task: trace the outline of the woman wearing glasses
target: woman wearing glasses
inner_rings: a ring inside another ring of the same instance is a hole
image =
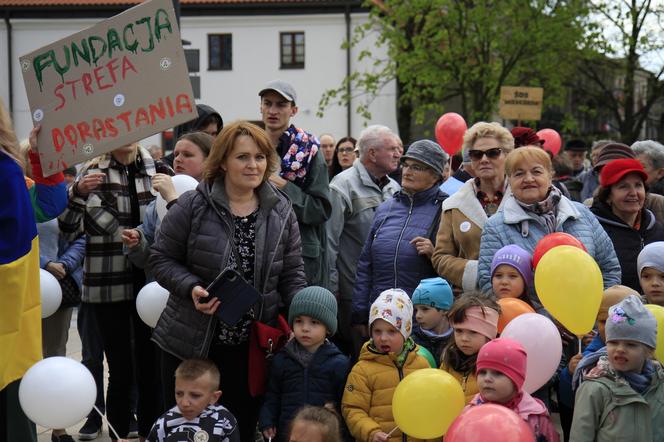
[[[340,172],[347,169],[353,165],[353,163],[357,157],[356,153],[356,139],[349,136],[342,138],[337,142],[333,156],[332,163],[329,168],[329,178],[330,180]]]
[[[603,276],[605,289],[621,282],[621,269],[611,240],[591,211],[582,204],[568,199],[552,184],[553,169],[549,154],[538,146],[524,146],[509,154],[506,160],[506,170],[513,195],[507,196],[499,212],[487,221],[483,231],[479,259],[479,287],[486,292],[491,292],[491,281],[490,268],[494,254],[502,247],[514,243],[532,254],[541,237],[554,232],[565,232],[579,239],[598,264]],[[531,287],[531,295],[534,301],[538,301]]]
[[[514,140],[509,130],[496,123],[478,122],[469,129],[464,136],[463,149],[467,151],[471,160],[472,171],[475,177],[463,184],[457,192],[445,201],[442,208],[443,212],[436,240],[436,245],[432,258],[432,263],[438,274],[455,287],[455,292],[477,289],[477,263],[480,247],[480,238],[487,219],[497,211],[505,197],[511,193],[505,175],[505,157],[514,147]]]
[[[392,288],[399,288],[411,295],[422,279],[436,276],[430,260],[433,252],[437,227],[439,223],[442,202],[448,196],[439,187],[448,156],[437,143],[427,140],[421,140],[413,143],[401,158],[402,180],[402,189],[395,193],[393,197],[381,204],[377,209],[370,232],[359,259],[353,293],[353,324],[366,326],[369,316],[369,307],[382,291]]]

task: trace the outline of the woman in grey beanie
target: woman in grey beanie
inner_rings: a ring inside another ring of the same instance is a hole
[[[419,140],[410,145],[406,153],[401,157],[402,181],[402,189],[378,207],[371,229],[358,262],[356,278],[353,294],[353,311],[352,320],[362,337],[368,337],[367,326],[370,306],[380,293],[387,289],[398,288],[411,295],[422,279],[437,276],[430,261],[439,224],[442,202],[448,196],[439,189],[445,165],[449,157],[437,143],[429,140]]]

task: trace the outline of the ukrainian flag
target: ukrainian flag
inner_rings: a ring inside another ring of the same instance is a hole
[[[62,200],[67,201],[63,182],[57,183],[58,179],[35,178],[35,182],[26,182],[22,170],[11,157],[0,151],[0,348],[0,390],[5,388],[8,384],[22,377],[33,364],[42,359],[41,334],[41,317],[39,263],[39,251],[36,224],[36,216],[42,219],[56,216],[63,209]],[[36,204],[38,199],[44,202],[43,208]]]

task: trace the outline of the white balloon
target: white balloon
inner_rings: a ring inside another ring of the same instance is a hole
[[[146,324],[152,328],[155,328],[161,314],[165,308],[170,293],[156,282],[151,282],[142,288],[139,292],[136,299],[136,306],[139,316]]]
[[[96,399],[97,390],[93,376],[85,366],[75,360],[64,357],[51,357],[35,363],[24,375],[19,386],[19,401],[26,415],[34,422],[41,426],[48,428],[66,428],[76,424],[86,417],[92,409]]]
[[[41,318],[47,318],[56,312],[60,306],[62,301],[62,292],[61,287],[57,279],[49,272],[43,269],[40,269],[40,282],[41,304],[42,309],[41,312]]]
[[[197,180],[189,175],[181,174],[172,177],[172,181],[178,196],[187,191],[195,189],[199,184]],[[156,209],[158,217],[161,221],[167,212],[166,203],[161,194],[157,194],[156,203]]]

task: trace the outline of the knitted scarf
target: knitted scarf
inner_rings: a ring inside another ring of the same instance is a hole
[[[551,186],[545,199],[542,201],[529,204],[521,202],[516,198],[517,203],[527,212],[533,215],[547,231],[547,233],[552,233],[556,231],[558,205],[562,196],[560,191],[556,187]]]

